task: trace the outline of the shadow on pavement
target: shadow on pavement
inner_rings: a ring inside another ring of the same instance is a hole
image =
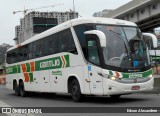
[[[112,99],[108,96],[85,96],[82,101],[81,103],[92,103],[96,104],[94,103],[101,104],[117,104],[133,102],[143,101],[147,101],[148,99],[143,97],[142,99],[141,95],[134,95],[134,97],[130,95],[122,95],[120,98],[116,99]],[[61,94],[47,93],[29,93],[25,98],[33,99],[50,100],[63,101],[61,102],[66,101],[72,102],[72,97],[69,95],[63,94],[65,95]],[[9,95],[22,98],[24,97],[17,96],[13,95],[15,94],[11,94]]]

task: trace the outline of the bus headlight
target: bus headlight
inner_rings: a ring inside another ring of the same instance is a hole
[[[150,76],[149,74],[149,78],[153,78],[153,77],[152,73]]]
[[[115,81],[117,78],[113,76],[111,76],[111,80]]]

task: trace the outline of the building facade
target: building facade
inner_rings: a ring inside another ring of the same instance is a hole
[[[33,11],[25,15],[23,19],[20,19],[20,25],[16,26],[15,29],[15,44],[19,44],[32,37],[41,32],[35,32],[35,26],[40,26],[38,27],[45,30],[46,30],[58,24],[60,24],[69,20],[76,18],[78,18],[78,13],[76,12],[71,11],[73,12],[37,12]],[[37,20],[41,20],[42,23],[43,21],[43,26],[42,24],[36,25],[34,23],[34,22],[38,22]],[[53,23],[55,22],[50,22],[54,20],[55,20],[56,20],[56,24]],[[37,17],[36,21],[35,20],[34,21],[35,17]],[[46,26],[50,26],[51,27],[46,28]],[[49,22],[49,25],[48,24]]]
[[[97,12],[96,11],[93,15],[93,17],[106,17],[104,16],[112,11],[114,10],[109,9],[105,9],[105,10]]]
[[[134,22],[138,25],[142,32],[150,32],[154,33],[154,29],[160,26],[160,0],[133,0],[120,7],[105,15],[105,17],[109,18],[113,18],[125,20],[129,21]]]

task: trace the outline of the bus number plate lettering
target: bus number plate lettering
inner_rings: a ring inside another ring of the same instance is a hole
[[[130,74],[129,78],[135,78],[133,79],[138,78],[142,78],[142,74]]]

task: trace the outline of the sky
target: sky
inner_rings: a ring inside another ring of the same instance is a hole
[[[0,0],[0,45],[4,43],[11,44],[9,45],[13,45],[15,44],[13,39],[15,38],[15,26],[20,24],[20,18],[23,18],[24,16],[25,15],[21,12],[13,15],[13,11],[21,11],[25,9],[39,8],[39,7],[55,5],[55,4],[59,4],[63,3],[64,5],[57,6],[53,7],[49,7],[44,9],[40,9],[37,11],[61,11],[63,12],[68,11],[71,9],[73,9],[73,0]],[[75,6],[75,11],[79,13],[82,17],[92,17],[95,11],[96,12],[101,11],[105,9],[115,9],[131,1],[132,0],[74,0]]]

